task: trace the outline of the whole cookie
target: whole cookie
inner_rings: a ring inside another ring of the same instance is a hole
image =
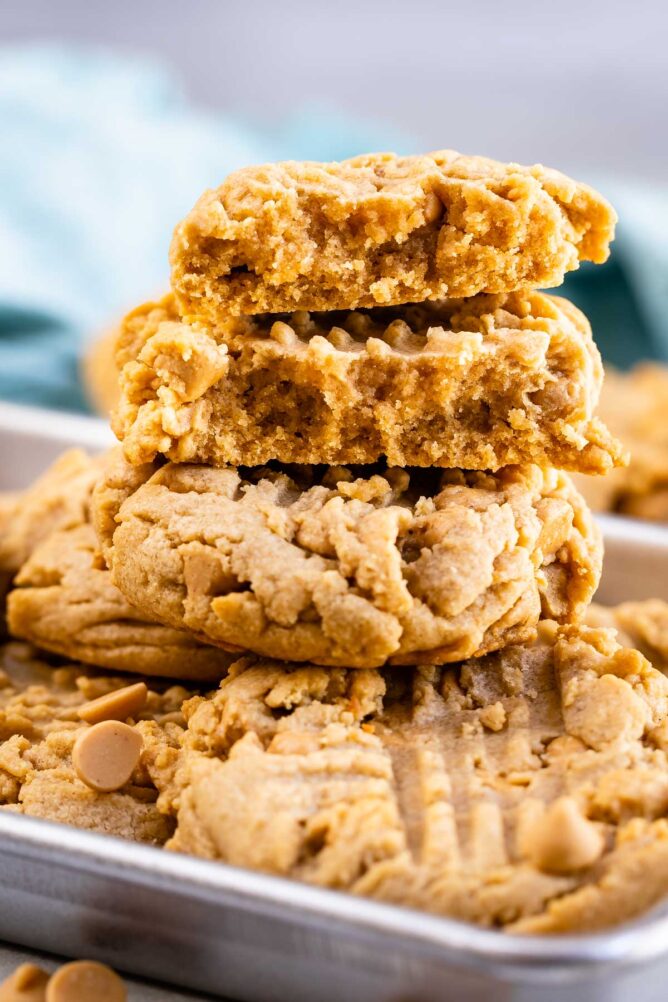
[[[90,493],[101,468],[98,460],[92,460],[82,449],[72,449],[63,453],[27,490],[0,494],[0,638],[5,631],[6,599],[15,575],[34,549],[55,530],[78,524],[87,517]]]
[[[137,673],[192,679],[220,680],[231,659],[221,649],[199,642],[190,632],[175,630],[148,620],[143,613],[130,604],[112,583],[110,572],[99,558],[97,540],[89,520],[91,492],[101,468],[100,461],[78,452],[65,454],[23,497],[19,497],[0,534],[0,556],[4,552],[11,568],[22,557],[22,565],[14,577],[12,589],[7,596],[7,617],[10,633],[55,653],[100,667]]]
[[[178,825],[170,848],[510,931],[528,933],[589,932],[639,915],[668,893],[668,681],[639,652],[618,646],[612,631],[554,627],[534,646],[517,646],[456,666],[358,672],[245,660],[236,665],[213,697],[185,704],[188,727],[174,784],[181,792],[170,804]]]
[[[112,464],[94,492],[94,514],[100,540],[116,585],[142,614],[225,647],[290,660],[353,667],[457,661],[534,637],[540,615],[568,622],[580,618],[597,585],[601,566],[601,541],[587,511],[565,474],[532,466],[505,469],[494,475],[458,471],[336,468],[224,469],[172,464],[142,474],[119,459]]]
[[[29,488],[6,497],[0,507],[0,573],[13,577],[37,546],[54,531],[78,525],[87,520],[91,491],[105,463],[99,458],[92,458],[80,449],[71,449],[59,456]]]

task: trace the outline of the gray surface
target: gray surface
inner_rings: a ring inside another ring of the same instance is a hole
[[[424,149],[448,146],[509,159],[543,162],[586,173],[633,173],[665,179],[668,133],[663,127],[668,89],[666,54],[668,7],[663,0],[563,0],[555,4],[530,0],[485,0],[454,4],[436,0],[319,0],[254,0],[245,4],[212,0],[114,0],[2,0],[0,39],[7,41],[58,40],[96,42],[129,52],[154,53],[184,79],[188,93],[196,100],[238,115],[250,114],[271,123],[311,102],[330,104],[350,113],[395,124],[410,133]]]
[[[259,874],[0,811],[0,937],[54,953],[103,960],[116,968],[251,1002],[408,1002],[441,1002],[445,996],[465,1002],[562,1002],[565,993],[590,1002],[663,1002],[668,971],[668,916],[665,911],[613,932],[594,936],[532,937],[512,936]]]

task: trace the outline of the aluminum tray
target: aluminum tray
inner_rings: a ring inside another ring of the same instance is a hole
[[[423,1002],[450,999],[460,1002],[561,1002],[566,993],[579,1002],[663,1001],[668,973],[668,906],[609,934],[540,938],[510,936],[461,923],[175,854],[0,811],[0,939],[64,955],[95,957],[128,972],[223,996],[260,1002]],[[62,449],[73,444],[102,449],[111,439],[103,422],[0,404],[0,489],[16,489],[30,481]],[[659,595],[668,599],[668,529],[608,517],[601,519],[607,543],[606,567],[599,597],[608,602]]]

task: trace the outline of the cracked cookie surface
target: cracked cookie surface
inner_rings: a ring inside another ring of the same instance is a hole
[[[80,452],[62,456],[25,495],[18,496],[4,526],[5,554],[24,558],[7,596],[7,619],[11,633],[50,651],[100,667],[145,674],[216,680],[224,676],[230,658],[221,650],[199,642],[190,632],[173,629],[150,621],[124,598],[111,581],[111,574],[99,557],[96,535],[89,519],[91,490],[101,470],[100,459],[93,460]],[[0,549],[3,530],[0,525]]]
[[[176,229],[171,247],[172,283],[184,315],[214,321],[226,315],[357,308],[511,291],[523,287],[554,287],[582,260],[605,261],[617,217],[608,203],[592,189],[540,165],[526,167],[444,150],[421,156],[398,157],[388,153],[369,154],[339,163],[287,162],[245,168],[230,175],[218,189],[206,192]]]
[[[150,681],[146,704],[137,717],[125,719],[142,737],[143,746],[140,760],[127,784],[111,793],[99,793],[78,778],[72,762],[72,751],[77,737],[91,726],[80,719],[77,711],[91,700],[127,686],[127,678],[97,675],[80,665],[49,663],[31,644],[12,642],[0,647],[0,809],[150,844],[162,845],[173,831],[173,823],[157,805],[159,791],[154,781],[159,777],[161,790],[168,787],[185,721],[181,713],[182,702],[194,692],[180,685],[158,687]]]
[[[242,659],[211,698],[195,698],[183,706],[188,721],[178,768],[161,803],[178,821],[169,848],[520,933],[590,932],[627,919],[653,906],[668,890],[668,680],[636,651],[619,646],[611,631],[551,625],[534,646],[517,646],[456,666],[352,671]]]
[[[296,467],[280,470],[217,469],[183,464],[137,470],[118,457],[109,467],[94,493],[94,520],[115,584],[145,616],[193,633],[230,650],[244,650],[287,660],[353,667],[454,661],[533,638],[540,615],[566,622],[580,619],[598,584],[602,554],[599,534],[566,474],[534,467],[508,468],[494,475],[456,471]]]
[[[229,318],[215,327],[182,321],[172,296],[136,309],[125,321],[116,347],[121,372],[121,400],[112,422],[129,461],[139,465],[161,454],[175,461],[217,465],[258,465],[271,460],[293,463],[373,463],[384,457],[389,464],[496,470],[508,464],[531,462],[599,474],[623,461],[623,451],[595,416],[603,370],[586,318],[568,302],[539,293],[520,293],[365,311]]]

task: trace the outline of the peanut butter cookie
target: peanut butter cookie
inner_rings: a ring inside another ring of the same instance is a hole
[[[0,556],[13,570],[20,559],[21,567],[13,577],[13,588],[7,596],[7,616],[10,632],[47,650],[103,668],[188,679],[220,680],[231,659],[221,650],[200,642],[189,632],[172,629],[149,621],[113,585],[110,573],[98,555],[97,539],[89,520],[91,491],[102,467],[100,459],[91,459],[79,450],[62,456],[27,493],[18,497],[0,529]]]
[[[504,293],[524,287],[554,287],[582,260],[605,262],[617,217],[609,204],[592,189],[540,165],[528,167],[442,150],[428,155],[400,157],[388,153],[368,154],[339,163],[287,162],[246,168],[231,174],[218,189],[206,192],[175,232],[171,249],[172,283],[183,314],[214,323],[231,314],[351,309],[488,293]]]
[[[631,459],[627,469],[615,470],[603,478],[578,477],[577,484],[592,509],[598,511],[610,511],[660,522],[668,522],[668,367],[653,363],[642,363],[627,374],[607,369],[601,397],[601,417],[629,451]]]
[[[94,492],[94,519],[114,582],[143,615],[225,647],[288,660],[354,667],[455,661],[533,638],[540,615],[566,622],[580,619],[597,586],[601,563],[601,541],[587,511],[565,474],[532,466],[506,468],[495,475],[457,471],[307,467],[243,469],[167,464],[142,480],[137,470],[118,458],[109,468]]]
[[[111,676],[99,677],[81,666],[47,663],[30,644],[13,642],[0,647],[0,808],[142,842],[162,845],[172,832],[173,824],[157,804],[159,793],[154,780],[160,775],[161,789],[168,789],[185,723],[181,710],[182,701],[194,693],[180,685],[156,688],[153,682],[140,711],[126,722],[141,740],[141,755],[129,781],[113,792],[101,793],[78,777],[71,758],[77,739],[93,728],[78,715],[92,700],[124,688],[127,680]]]
[[[553,626],[536,645],[513,647],[457,666],[357,672],[242,660],[211,699],[196,698],[183,706],[188,722],[180,764],[171,783],[172,797],[160,802],[178,821],[172,849],[515,932],[536,933],[590,932],[636,916],[658,902],[668,891],[668,680],[636,651],[619,646],[612,631]]]
[[[42,648],[91,665],[120,671],[195,680],[218,680],[224,675],[231,660],[224,651],[200,642],[188,631],[175,629],[149,621],[142,612],[128,602],[112,582],[110,572],[97,556],[97,539],[92,526],[86,523],[51,535],[36,549],[15,578],[14,587],[7,597],[7,621],[12,635],[32,642]]]
[[[661,599],[656,598],[642,601],[628,601],[612,607],[607,607],[594,603],[588,608],[585,619],[586,623],[591,626],[613,628],[617,630],[618,639],[623,645],[636,648],[659,670],[668,674],[668,603]]]
[[[112,423],[130,463],[141,464],[162,454],[175,461],[217,465],[257,465],[272,460],[294,463],[373,463],[384,457],[390,464],[498,470],[503,465],[529,462],[600,474],[623,461],[623,451],[595,416],[603,369],[585,317],[567,301],[537,293],[525,292],[358,312],[227,318],[215,328],[181,320],[172,297],[140,307],[127,318],[118,341],[122,397]]]
[[[87,520],[91,490],[105,463],[99,458],[91,458],[81,449],[71,449],[64,453],[26,490],[7,496],[0,510],[0,573],[13,577],[37,546],[54,531],[81,524]]]
[[[117,405],[119,397],[119,375],[115,364],[116,344],[119,334],[118,327],[114,327],[98,336],[87,348],[80,361],[80,373],[87,399],[93,409],[103,417],[107,418],[112,410]]]

